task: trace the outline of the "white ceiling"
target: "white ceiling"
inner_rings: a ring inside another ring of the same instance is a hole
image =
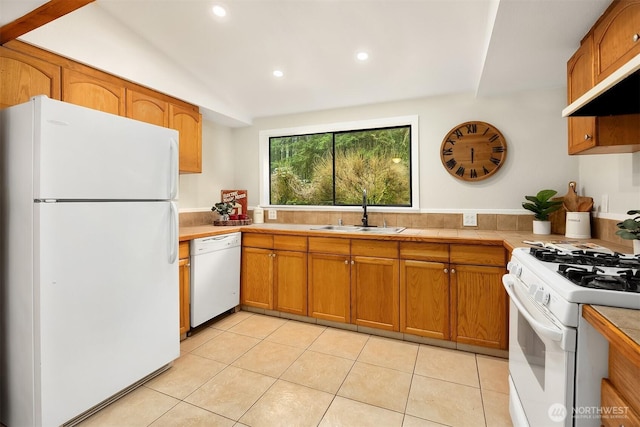
[[[480,96],[493,96],[530,89],[561,87],[566,85],[566,61],[577,48],[582,37],[607,7],[609,0],[222,0],[98,0],[27,35],[25,40],[89,64],[138,81],[170,94],[180,95],[186,84],[196,87],[198,94],[187,100],[198,104],[213,117],[227,118],[241,125],[259,117],[352,106],[459,92],[473,92]],[[134,45],[153,51],[173,67],[149,63],[149,57],[127,56],[122,52]],[[1,24],[10,21],[7,6],[16,0],[0,0]],[[211,14],[211,5],[224,4],[229,14],[224,19]],[[355,61],[355,53],[361,49],[368,51],[370,58],[365,64]],[[271,73],[276,68],[284,70],[284,77],[276,80]],[[131,72],[127,75],[117,58],[125,58]],[[170,78],[158,79],[153,75],[170,69]],[[97,27],[110,21],[118,24],[106,26],[101,32]],[[90,42],[90,33],[100,34],[100,39]],[[85,14],[94,16],[89,29]],[[105,38],[119,41],[105,44]]]

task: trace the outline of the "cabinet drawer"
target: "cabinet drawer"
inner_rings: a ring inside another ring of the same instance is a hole
[[[450,262],[457,264],[480,265],[506,266],[505,249],[501,246],[469,245],[460,245],[452,244],[450,247]]]
[[[273,235],[273,245],[274,249],[284,250],[291,251],[296,251],[307,252],[307,237],[305,236]]]
[[[406,259],[424,261],[430,261],[448,263],[449,261],[449,244],[429,243],[401,242],[400,245],[400,259]]]
[[[272,249],[274,242],[273,235],[269,234],[247,233],[242,233],[242,246],[263,248]]]
[[[315,253],[335,254],[342,255],[350,255],[351,240],[347,239],[326,237],[308,237],[308,251]]]
[[[190,254],[190,242],[188,241],[184,241],[179,243],[179,259],[189,258]]]
[[[606,427],[630,426],[640,426],[640,418],[633,408],[618,392],[612,383],[607,379],[603,377],[601,384],[601,405],[602,407],[601,424]]]
[[[370,240],[351,240],[351,254],[354,255],[374,257],[398,258],[398,242]]]

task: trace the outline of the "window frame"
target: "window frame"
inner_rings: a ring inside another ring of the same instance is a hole
[[[324,205],[270,205],[269,146],[270,138],[275,137],[335,132],[356,131],[402,126],[410,126],[410,150],[411,160],[410,164],[411,180],[411,206],[402,207],[398,206],[371,206],[369,210],[380,212],[404,212],[419,211],[419,162],[418,153],[419,142],[418,115],[385,118],[303,126],[298,127],[263,130],[259,132],[259,155],[260,163],[259,167],[260,183],[260,207],[290,210],[346,211],[353,210],[360,210],[361,207],[354,206],[334,205],[330,206]]]

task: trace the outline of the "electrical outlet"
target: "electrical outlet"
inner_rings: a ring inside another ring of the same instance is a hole
[[[463,226],[477,226],[477,214],[475,213],[464,213],[463,216]]]
[[[277,210],[273,209],[269,209],[268,212],[268,218],[269,220],[273,220],[277,219]]]

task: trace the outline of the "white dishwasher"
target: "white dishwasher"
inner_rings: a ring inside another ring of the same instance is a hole
[[[191,259],[190,326],[193,328],[239,305],[240,279],[241,233],[238,232],[191,240]]]

